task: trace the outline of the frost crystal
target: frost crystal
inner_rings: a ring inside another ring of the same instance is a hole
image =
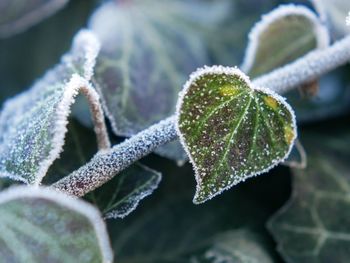
[[[202,203],[250,177],[255,176],[267,171],[284,160],[288,156],[297,135],[294,112],[282,97],[269,90],[252,86],[248,77],[238,69],[219,66],[201,68],[191,75],[190,80],[186,83],[183,91],[180,95],[179,102],[177,106],[177,128],[180,139],[192,162],[196,174],[197,188],[194,203]]]
[[[100,136],[106,132],[103,120],[103,115],[101,107],[98,103],[98,96],[89,83],[99,48],[99,44],[94,35],[87,31],[81,31],[75,38],[71,52],[63,57],[62,62],[53,69],[46,73],[44,77],[36,82],[31,89],[9,100],[5,103],[0,115],[0,176],[4,176],[30,184],[39,184],[54,160],[58,158],[63,146],[66,131],[67,119],[70,113],[70,108],[73,103],[77,94],[81,90],[86,94],[91,105],[95,117],[95,123],[100,123],[99,132]],[[104,140],[105,146],[109,145],[108,141]]]

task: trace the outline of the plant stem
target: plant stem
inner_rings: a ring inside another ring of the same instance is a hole
[[[100,151],[86,164],[68,176],[53,184],[53,187],[61,191],[77,196],[82,196],[100,186],[110,180],[118,173],[132,164],[139,159],[150,153],[159,146],[176,139],[177,137],[175,126],[176,121],[174,115],[152,126],[130,138],[108,150],[104,151]]]
[[[92,87],[88,86],[83,86],[80,88],[80,92],[84,95],[88,102],[94,126],[94,130],[97,137],[97,141],[98,149],[101,150],[109,149],[111,146],[108,135],[103,112],[101,105],[99,101],[99,96],[97,92]]]
[[[82,196],[107,182],[124,169],[136,161],[150,153],[159,146],[167,143],[177,138],[176,123],[176,116],[172,116],[148,128],[120,144],[115,146],[107,151],[101,151],[97,154],[86,164],[68,176],[53,184],[53,187],[59,190],[75,196]],[[321,50],[316,50],[299,59],[294,62],[256,79],[252,82],[255,86],[264,87],[271,89],[278,93],[284,93],[300,85],[314,80],[318,78],[322,75],[350,61],[350,36],[348,36],[329,47]]]

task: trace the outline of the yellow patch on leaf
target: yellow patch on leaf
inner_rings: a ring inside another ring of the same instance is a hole
[[[291,144],[293,140],[295,135],[294,132],[293,128],[291,126],[287,125],[285,126],[284,127],[284,137],[285,141],[289,144]]]
[[[226,85],[222,87],[221,87],[219,91],[222,96],[233,96],[239,93],[239,89],[235,87],[234,87],[231,85]]]
[[[266,96],[265,98],[264,96],[264,101],[266,105],[275,110],[277,109],[279,105],[277,100],[272,97]]]

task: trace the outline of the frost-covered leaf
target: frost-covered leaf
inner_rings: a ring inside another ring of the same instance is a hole
[[[227,68],[219,66],[208,68],[200,69],[191,75],[190,79],[185,85],[177,106],[178,122],[178,131],[183,145],[187,151],[196,173],[197,189],[194,199],[194,203],[201,203],[246,179],[269,170],[287,157],[293,145],[296,134],[296,126],[293,111],[283,98],[266,89],[253,87],[248,78],[237,68]]]
[[[306,147],[308,154],[308,166],[306,170],[294,170],[293,185],[293,194],[289,202],[277,212],[269,222],[268,226],[278,244],[278,250],[288,263],[348,262],[350,255],[350,222],[349,218],[350,204],[350,169],[349,160],[350,152],[349,144],[350,140],[348,128],[339,133],[332,127],[331,131],[323,134],[309,134]]]
[[[247,73],[250,77],[255,77],[271,71],[297,59],[313,49],[326,47],[329,43],[329,38],[327,30],[321,23],[313,12],[306,7],[293,5],[284,5],[275,9],[271,12],[263,16],[261,21],[257,23],[250,33],[249,38],[249,42],[242,67],[242,70]]]
[[[274,261],[262,245],[265,240],[258,235],[249,230],[243,229],[232,231],[228,231],[220,234],[216,237],[214,239],[213,245],[205,252],[203,256],[197,258],[193,258],[192,262],[195,263],[273,263]]]
[[[94,198],[103,213],[105,218],[123,218],[131,213],[138,205],[140,201],[152,193],[157,188],[161,178],[161,174],[139,163],[136,163],[122,172],[109,182],[94,192]]]
[[[186,76],[197,67],[207,62],[204,46],[199,37],[186,25],[194,20],[193,13],[187,13],[187,3],[183,1],[168,1],[135,0],[126,2],[110,2],[106,3],[98,9],[92,18],[90,26],[98,36],[101,42],[101,53],[97,61],[95,79],[103,100],[114,130],[119,135],[131,135],[172,114],[175,107],[177,95]],[[200,11],[209,3],[202,3],[197,5],[199,9],[198,16],[202,15]]]
[[[63,57],[61,64],[51,70],[41,79],[37,81],[31,89],[9,100],[5,103],[0,115],[0,176],[5,176],[31,184],[39,184],[52,163],[60,154],[64,141],[68,116],[75,97],[80,90],[92,101],[98,103],[98,96],[89,83],[92,74],[95,61],[99,48],[99,44],[93,34],[88,31],[81,31],[75,38],[71,52]],[[94,122],[104,125],[101,107],[97,104],[92,109],[97,117]],[[103,133],[105,129],[101,129],[96,133]]]
[[[0,38],[8,37],[15,34],[25,30],[35,24],[48,17],[63,7],[69,0],[28,0],[24,1],[10,0],[2,0],[0,3]]]
[[[350,2],[347,0],[311,0],[313,3],[321,18],[329,27],[333,38],[341,38],[346,35],[350,33],[350,27],[347,26],[346,19],[350,11]]]
[[[0,256],[2,262],[35,263],[45,262],[70,263],[68,262],[94,263],[98,262],[111,263],[113,259],[113,254],[110,247],[108,235],[103,221],[98,211],[90,205],[82,201],[72,198],[60,193],[44,188],[22,187],[15,187],[5,191],[0,194],[0,228],[1,232],[0,239]]]

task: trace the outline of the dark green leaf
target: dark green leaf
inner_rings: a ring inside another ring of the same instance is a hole
[[[320,135],[314,133],[308,136],[308,142],[306,149],[309,154],[308,159],[308,166],[306,170],[294,170],[293,186],[294,192],[290,201],[273,216],[268,225],[270,230],[278,242],[278,249],[288,263],[315,263],[332,262],[337,263],[348,262],[350,255],[350,201],[349,197],[350,191],[349,162],[350,150],[349,146],[350,138],[348,129],[339,133],[332,129],[332,134]]]
[[[57,192],[44,188],[16,187],[5,191],[0,194],[0,227],[1,231],[0,242],[1,246],[0,255],[2,262],[34,263],[47,262],[67,263],[79,262],[83,263],[112,262],[113,257],[104,223],[97,210],[86,203]]]
[[[197,189],[194,199],[194,203],[201,203],[219,194],[223,191],[251,177],[269,170],[287,157],[296,137],[296,126],[293,111],[283,98],[267,90],[254,88],[247,77],[236,68],[228,68],[214,67],[201,69],[191,75],[190,79],[186,84],[179,100],[177,112],[178,116],[178,129],[184,146],[188,153],[196,171]]]

